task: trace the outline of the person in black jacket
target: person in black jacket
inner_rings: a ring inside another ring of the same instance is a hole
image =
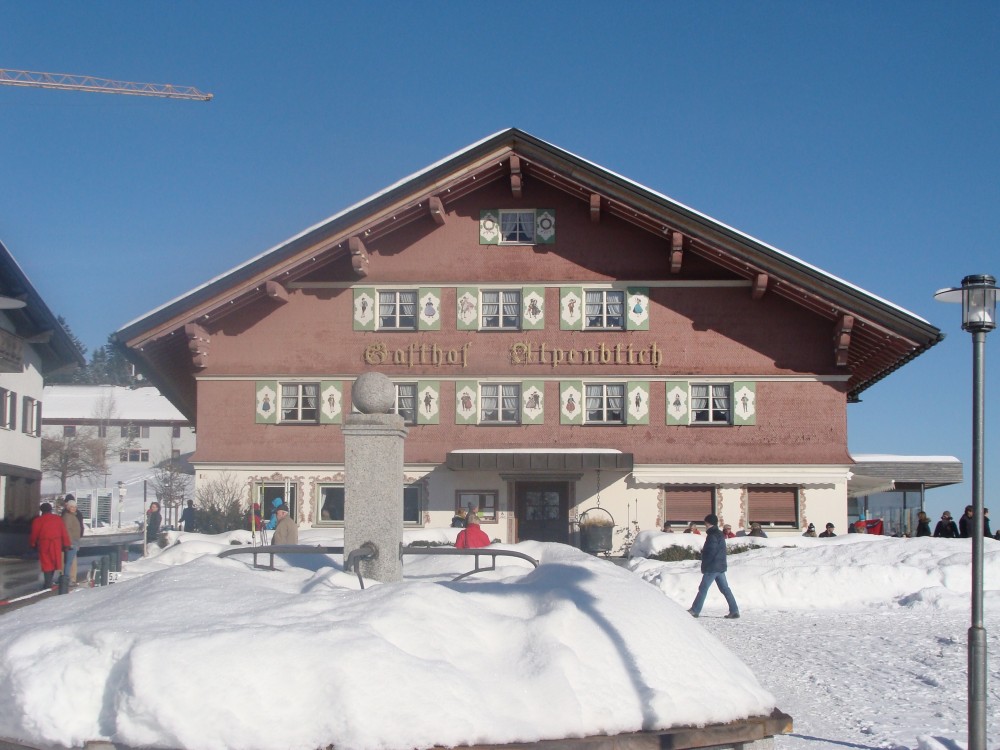
[[[711,584],[715,582],[728,603],[730,613],[726,615],[726,619],[736,619],[740,617],[738,605],[726,579],[727,561],[727,548],[725,539],[718,525],[718,517],[714,514],[709,514],[704,519],[707,537],[702,549],[701,563],[702,579],[694,602],[688,612],[695,617],[699,616]]]
[[[958,538],[959,534],[959,530],[953,520],[949,511],[945,511],[942,515],[941,519],[937,524],[933,536],[940,538]]]
[[[929,518],[924,511],[919,511],[917,517],[917,526],[915,535],[916,537],[931,536],[931,532],[929,522]]]
[[[962,538],[971,538],[973,531],[974,507],[970,505],[966,506],[964,514],[959,518],[959,536]]]

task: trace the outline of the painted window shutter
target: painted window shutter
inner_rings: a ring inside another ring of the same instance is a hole
[[[544,330],[545,292],[545,287],[523,287],[522,292],[522,320],[521,324],[522,330]]]
[[[439,424],[440,410],[440,383],[436,381],[418,381],[417,386],[417,424]]]
[[[627,406],[627,424],[649,425],[649,383],[645,381],[628,381],[626,390]]]
[[[320,381],[320,397],[321,401],[319,410],[320,424],[341,424],[343,414],[343,386],[342,381],[328,381]]]
[[[457,316],[456,323],[457,330],[477,330],[479,326],[480,298],[479,289],[474,287],[461,287],[457,289],[456,312]]]
[[[544,424],[544,394],[545,386],[544,381],[529,380],[521,383],[521,398],[522,402],[521,417],[522,424]]]
[[[261,424],[276,424],[278,420],[279,403],[278,384],[276,380],[256,381],[255,394],[255,422]]]
[[[666,386],[666,425],[688,425],[690,421],[689,400],[689,384],[685,381],[667,381]]]
[[[479,244],[484,245],[499,245],[500,236],[499,209],[487,209],[480,211],[479,240]]]
[[[649,330],[650,325],[649,316],[649,287],[630,287],[627,291],[627,298],[626,302],[628,307],[626,319],[627,330]]]
[[[419,288],[418,293],[418,330],[441,330],[441,288]]]
[[[377,317],[377,294],[375,288],[369,287],[355,287],[353,291],[354,295],[353,304],[353,329],[364,331],[375,330]]]
[[[584,311],[583,306],[583,292],[582,287],[560,287],[560,330],[583,330]]]
[[[582,381],[561,381],[559,385],[560,397],[560,424],[583,424],[584,404]]]
[[[555,209],[537,209],[535,213],[535,244],[554,244],[556,231],[555,216]]]
[[[756,425],[756,382],[738,381],[732,384],[734,425]]]
[[[478,385],[477,381],[456,381],[455,424],[478,424],[479,400]]]

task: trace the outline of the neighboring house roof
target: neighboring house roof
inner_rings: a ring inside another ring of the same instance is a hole
[[[671,241],[681,238],[680,252],[698,255],[753,283],[755,293],[777,294],[831,321],[831,336],[849,374],[848,397],[855,401],[859,393],[944,338],[940,330],[918,316],[644,186],[512,127],[494,134],[406,178],[123,326],[114,336],[132,361],[188,416],[195,415],[195,359],[204,355],[205,332],[196,324],[210,324],[248,303],[268,297],[282,299],[286,284],[350,253],[359,279],[364,277],[369,258],[363,244],[417,220],[442,222],[447,205],[496,180],[507,179],[518,196],[522,177],[538,180],[575,196],[598,212],[604,212]]]
[[[101,419],[112,423],[125,422],[187,422],[186,418],[154,387],[145,387],[133,389],[121,386],[99,385],[53,385],[44,388],[44,400],[43,423],[55,423],[85,421]]]
[[[849,483],[849,495],[853,497],[891,489],[908,489],[921,484],[926,488],[932,488],[957,484],[963,482],[963,465],[958,458],[950,456],[922,456],[878,454],[859,454],[851,456],[855,462],[851,469],[853,476]]]
[[[15,328],[14,333],[26,344],[31,346],[40,358],[42,375],[48,375],[64,368],[70,368],[86,365],[84,357],[5,246],[0,241],[0,296],[8,297],[26,302],[24,307],[4,310],[5,315]]]

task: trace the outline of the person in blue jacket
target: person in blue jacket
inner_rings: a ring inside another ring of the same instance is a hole
[[[740,615],[738,605],[726,579],[727,561],[727,548],[725,539],[718,525],[718,517],[714,514],[709,514],[704,519],[707,537],[702,549],[701,563],[702,579],[694,602],[688,612],[695,617],[699,616],[711,585],[715,582],[728,603],[729,609],[726,619],[738,619]]]
[[[276,497],[272,502],[272,512],[270,517],[264,527],[264,529],[272,531],[275,529],[278,520],[276,512],[278,508],[284,504],[282,497]]]

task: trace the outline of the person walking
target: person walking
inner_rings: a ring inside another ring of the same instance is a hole
[[[936,525],[933,536],[937,538],[959,538],[959,531],[957,525],[955,524],[949,511],[945,511],[942,515],[941,519]]]
[[[298,545],[298,529],[296,523],[290,518],[288,506],[282,504],[274,508],[273,516],[277,519],[271,540],[272,545]]]
[[[73,587],[77,586],[77,558],[81,539],[85,532],[85,528],[78,511],[77,502],[73,494],[69,494],[64,498],[62,517],[62,521],[65,527],[71,543],[65,554],[63,569],[65,575],[69,576],[69,585]]]
[[[925,511],[919,511],[917,517],[917,526],[915,536],[918,537],[931,536],[929,518]]]
[[[40,565],[43,575],[43,590],[49,589],[52,585],[54,572],[62,569],[63,552],[71,546],[71,542],[65,526],[61,519],[53,513],[53,508],[50,503],[46,502],[40,505],[40,515],[33,519],[29,536],[29,546],[37,550]]]
[[[187,505],[181,513],[180,521],[184,532],[195,532],[195,511],[192,500],[188,500]]]
[[[694,602],[688,612],[695,617],[699,617],[710,587],[714,581],[727,601],[730,610],[725,619],[738,619],[740,615],[738,605],[726,579],[727,563],[727,548],[725,539],[718,525],[718,517],[714,514],[708,514],[704,520],[706,527],[706,539],[702,549],[701,558],[702,579]]]
[[[965,511],[959,520],[959,536],[962,538],[971,538],[973,533],[974,507],[970,505],[966,506]]]

